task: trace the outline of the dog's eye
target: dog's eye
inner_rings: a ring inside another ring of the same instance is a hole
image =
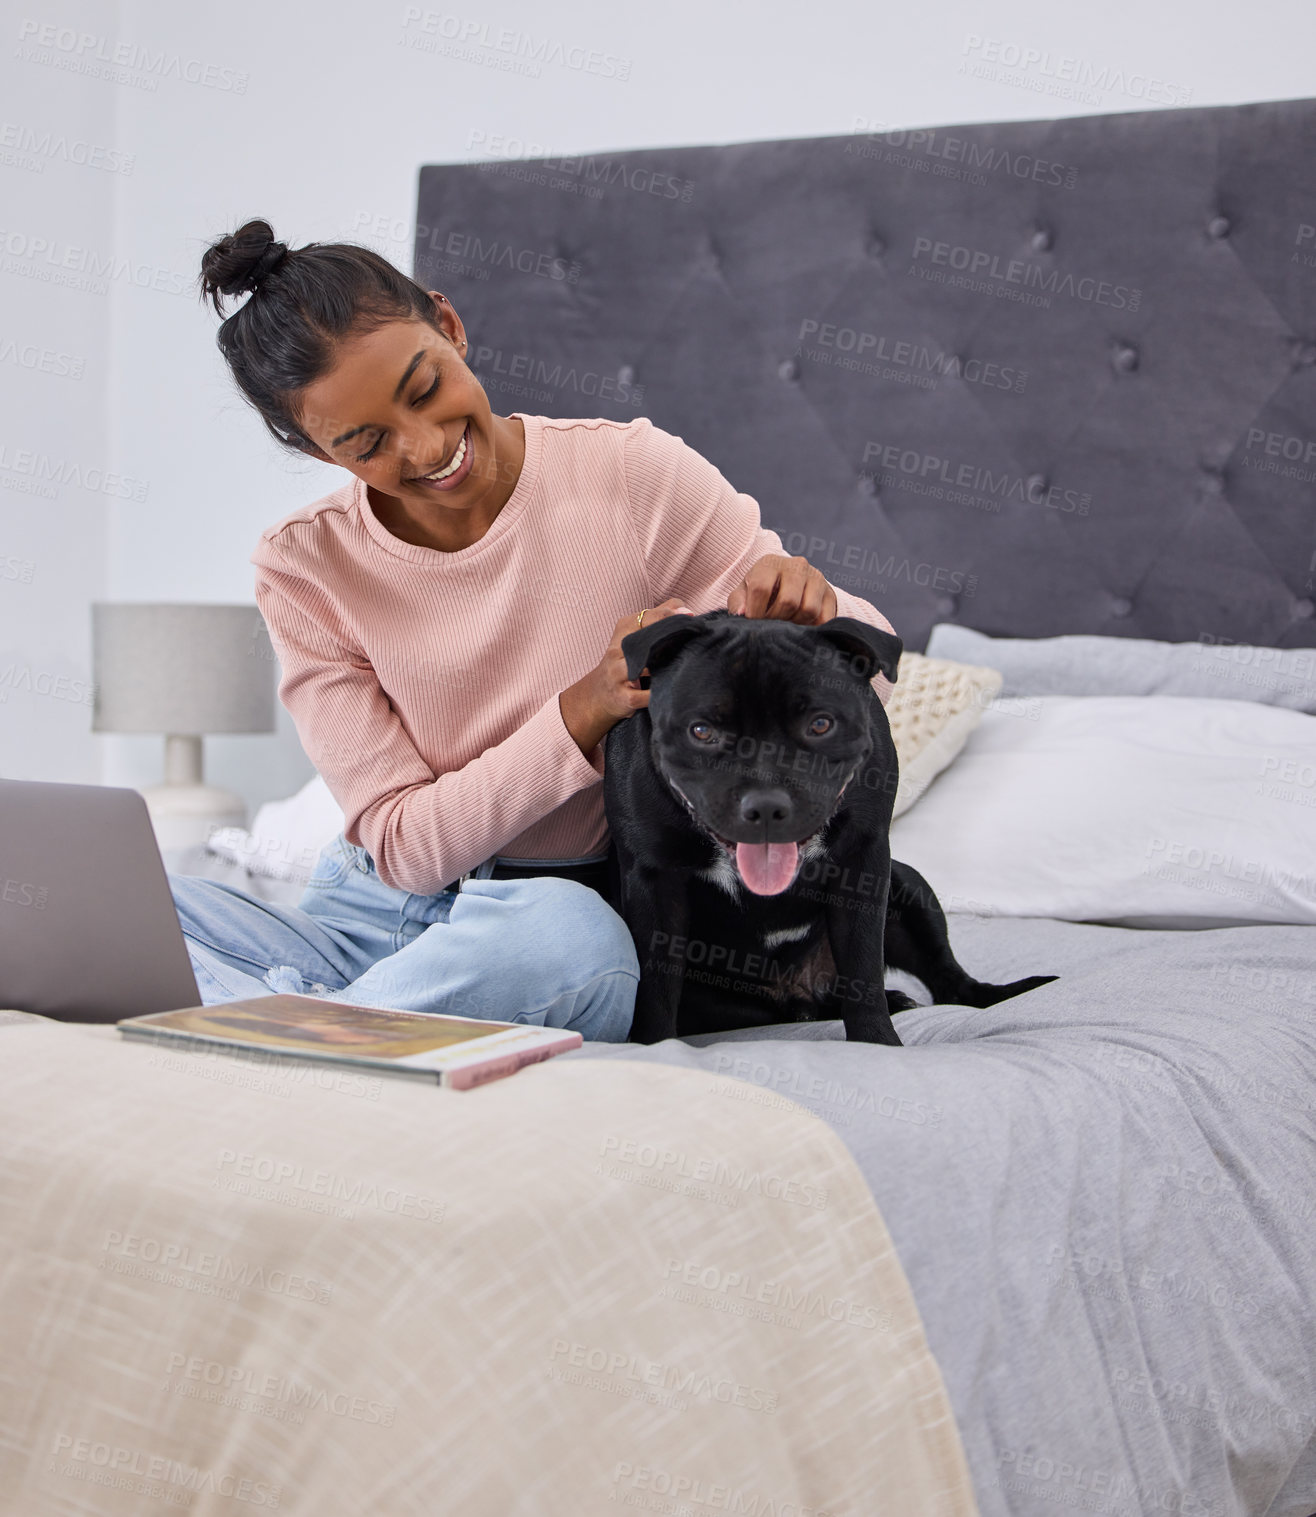
[[[714,732],[712,726],[706,722],[695,722],[689,727],[690,734],[701,742],[713,741]]]
[[[814,717],[809,726],[809,733],[813,736],[821,736],[830,731],[835,721],[829,716],[820,714]]]

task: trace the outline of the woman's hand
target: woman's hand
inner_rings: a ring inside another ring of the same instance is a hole
[[[731,591],[726,607],[731,613],[753,618],[780,619],[806,625],[820,624],[834,618],[838,609],[835,593],[822,574],[802,556],[767,555],[753,564],[742,583]]]
[[[649,705],[649,691],[627,677],[626,661],[620,645],[623,638],[638,629],[636,614],[628,614],[617,621],[610,645],[596,668],[560,694],[559,701],[564,723],[584,754],[589,754],[616,722]],[[695,614],[674,596],[658,607],[644,611],[645,626],[675,614]]]

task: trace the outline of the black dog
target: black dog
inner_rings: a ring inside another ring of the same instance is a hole
[[[1051,981],[1040,975],[997,987],[976,981],[960,968],[949,947],[945,918],[932,890],[915,870],[890,860],[888,833],[898,776],[897,757],[883,706],[869,681],[876,671],[895,681],[901,640],[854,618],[839,617],[815,627],[719,612],[665,617],[621,640],[630,679],[649,668],[650,705],[614,725],[605,741],[604,799],[611,836],[611,889],[635,942],[641,968],[631,1039],[638,1042],[787,1021],[841,1018],[848,1039],[900,1045],[890,1014],[916,1004],[900,992],[884,990],[884,966],[910,971],[930,989],[935,1001],[984,1007]]]

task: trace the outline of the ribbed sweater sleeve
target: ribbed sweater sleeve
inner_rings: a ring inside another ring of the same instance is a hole
[[[557,691],[521,726],[463,766],[439,774],[421,757],[369,660],[336,625],[332,601],[305,577],[271,568],[272,548],[265,546],[254,593],[280,661],[279,698],[291,715],[307,753],[344,813],[346,839],[367,849],[384,884],[420,894],[436,894],[580,790],[602,779],[601,749],[587,759],[563,724]]]
[[[626,492],[640,547],[651,581],[652,605],[676,595],[696,613],[725,607],[731,591],[744,579],[753,563],[768,555],[788,556],[778,533],[762,526],[759,506],[752,496],[735,490],[714,465],[682,440],[655,427],[647,418],[639,418],[626,430]],[[837,615],[852,617],[894,634],[893,625],[866,600],[832,585],[837,601]],[[894,685],[879,674],[870,681],[884,706],[888,701]]]

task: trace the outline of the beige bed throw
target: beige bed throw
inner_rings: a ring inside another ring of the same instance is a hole
[[[652,1064],[560,1058],[469,1093],[320,1065],[287,1065],[124,1042],[114,1029],[1,1016],[0,1263],[0,1513],[5,1517],[130,1517],[181,1510],[204,1517],[275,1511],[297,1517],[613,1517],[622,1508],[695,1517],[976,1517],[977,1507],[945,1390],[881,1216],[844,1144],[813,1114],[747,1084]]]

